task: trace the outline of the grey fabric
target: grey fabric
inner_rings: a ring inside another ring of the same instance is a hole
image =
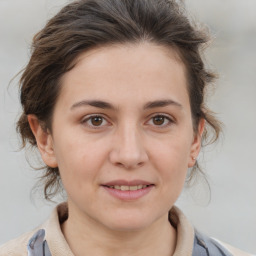
[[[197,231],[195,231],[195,233],[194,246],[192,256],[231,256],[233,255],[229,252],[221,245],[214,240],[202,234]]]
[[[28,245],[27,246],[28,252],[28,256],[51,256],[51,254],[47,243],[45,239],[45,230],[41,229],[35,233],[29,241]]]
[[[46,241],[44,241],[44,256],[52,256],[49,249],[48,245]]]

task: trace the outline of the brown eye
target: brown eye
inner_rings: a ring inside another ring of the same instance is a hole
[[[104,116],[98,115],[90,115],[86,117],[81,121],[82,125],[90,129],[103,129],[110,125],[110,124]]]
[[[91,124],[94,126],[98,126],[102,125],[103,121],[103,118],[99,116],[93,116],[95,117],[91,117]]]
[[[170,126],[174,123],[173,119],[168,115],[157,114],[153,116],[150,119],[147,123],[147,124],[152,126],[156,128],[156,127],[159,128],[166,128]]]
[[[159,125],[157,126],[162,125],[165,123],[166,117],[162,116],[155,116],[154,118],[153,116],[153,121],[154,125]]]

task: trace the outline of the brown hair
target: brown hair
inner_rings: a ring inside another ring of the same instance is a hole
[[[75,59],[83,52],[92,48],[114,44],[137,43],[145,41],[175,49],[186,66],[188,88],[195,132],[201,117],[206,120],[207,126],[203,136],[203,142],[209,138],[208,129],[213,129],[213,140],[217,140],[220,130],[220,124],[204,104],[205,87],[214,79],[214,74],[206,70],[200,51],[202,47],[208,40],[206,34],[193,26],[187,17],[182,7],[173,0],[78,0],[64,7],[57,15],[53,17],[39,33],[34,36],[32,47],[32,55],[29,62],[24,71],[20,80],[20,96],[23,112],[17,124],[17,130],[21,136],[24,148],[28,142],[32,147],[37,147],[36,141],[28,123],[27,114],[35,114],[45,129],[51,130],[51,120],[55,104],[61,87],[60,79],[64,73],[71,69]],[[46,199],[53,197],[57,192],[61,184],[58,168],[51,168],[45,165],[44,182],[44,194]],[[199,168],[198,163],[195,164],[194,170]]]

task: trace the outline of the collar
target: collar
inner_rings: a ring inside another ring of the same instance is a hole
[[[55,208],[47,222],[42,227],[45,231],[45,239],[49,247],[52,256],[62,255],[63,256],[74,256],[66,241],[61,229],[61,225],[68,217],[68,208],[67,203],[62,203]],[[191,256],[192,254],[194,243],[194,235],[195,237],[194,229],[181,211],[181,210],[174,206],[169,213],[169,220],[172,225],[176,228],[177,232],[177,237],[176,248],[173,256]]]

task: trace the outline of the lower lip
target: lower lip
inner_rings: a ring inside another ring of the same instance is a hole
[[[132,190],[124,191],[108,187],[107,186],[103,186],[103,187],[108,193],[116,198],[123,200],[132,201],[132,200],[136,200],[144,196],[150,192],[153,189],[154,185],[150,185],[145,188],[136,190]]]

